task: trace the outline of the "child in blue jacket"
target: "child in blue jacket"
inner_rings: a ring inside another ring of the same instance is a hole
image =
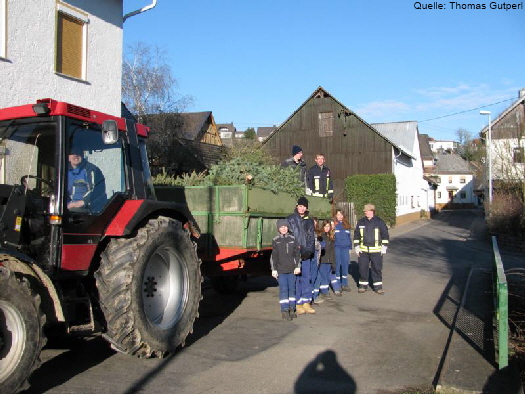
[[[350,225],[342,210],[337,210],[334,218],[335,228],[335,246],[336,268],[336,276],[340,284],[342,291],[350,291],[349,283],[348,279],[350,258],[350,252],[352,248]]]

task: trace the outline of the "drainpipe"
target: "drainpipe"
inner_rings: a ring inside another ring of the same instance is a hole
[[[142,8],[126,14],[123,17],[123,23],[129,18],[136,15],[147,11],[155,7],[157,3],[157,0],[152,0],[152,3]]]

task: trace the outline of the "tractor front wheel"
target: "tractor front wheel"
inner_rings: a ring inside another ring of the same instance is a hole
[[[45,317],[40,310],[40,297],[31,291],[28,281],[24,278],[17,278],[13,272],[5,267],[0,266],[0,385],[2,393],[12,394],[28,387],[27,380],[33,371],[39,366],[41,350],[45,343],[45,337],[43,333],[43,328],[45,321]]]
[[[191,330],[198,313],[198,307],[201,296],[201,284],[200,261],[187,231],[183,230],[181,222],[165,217],[150,220],[133,238],[114,238],[102,254],[100,267],[95,274],[101,305],[106,321],[105,337],[117,350],[140,357],[162,357],[173,351],[184,342]]]

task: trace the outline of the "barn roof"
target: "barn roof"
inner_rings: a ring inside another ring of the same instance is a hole
[[[414,158],[409,152],[405,150],[387,137],[374,128],[373,126],[365,121],[339,101],[326,90],[323,87],[319,86],[289,117],[268,136],[263,143],[269,140],[285,126],[294,116],[297,113],[312,99],[318,96],[325,97],[330,97],[343,108],[345,112],[353,115],[374,132],[376,133],[388,142],[397,149],[404,153],[412,158]]]

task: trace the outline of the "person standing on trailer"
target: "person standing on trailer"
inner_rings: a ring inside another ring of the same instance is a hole
[[[316,164],[308,170],[307,179],[307,194],[312,196],[328,198],[331,202],[333,199],[333,183],[330,174],[330,169],[325,164],[325,158],[324,154],[318,153],[315,160]]]
[[[297,169],[299,174],[299,178],[303,186],[306,187],[307,175],[307,167],[306,162],[302,159],[303,155],[303,151],[300,146],[294,145],[292,148],[292,156],[284,161],[281,165],[282,168],[292,167]]]

